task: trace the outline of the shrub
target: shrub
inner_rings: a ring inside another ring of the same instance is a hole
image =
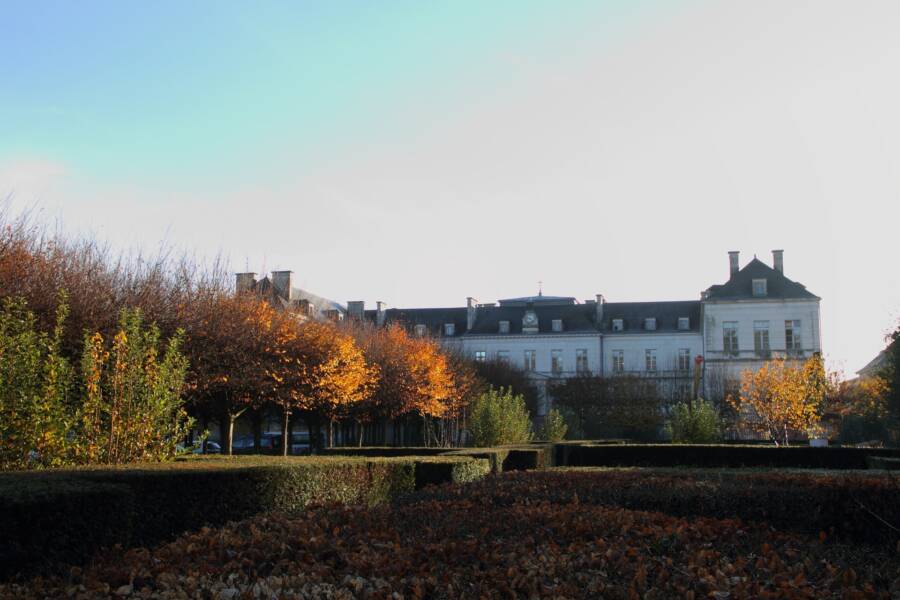
[[[527,499],[533,503],[569,504],[616,506],[633,510],[658,511],[674,516],[709,517],[765,522],[777,528],[817,535],[821,532],[838,541],[893,545],[897,544],[900,521],[900,504],[896,500],[900,490],[900,479],[874,473],[779,472],[664,469],[566,469],[510,473],[498,478],[490,478],[463,489],[442,488],[419,494],[421,500],[464,499],[472,503],[505,506]]]
[[[520,395],[515,395],[508,389],[490,389],[476,399],[471,408],[469,426],[474,446],[491,446],[529,442],[532,436],[530,417],[525,405],[524,398]]]
[[[6,576],[20,570],[36,571],[56,561],[84,561],[103,545],[152,545],[185,531],[245,518],[264,511],[299,511],[312,504],[332,503],[378,505],[428,484],[475,481],[490,471],[489,461],[465,457],[356,458],[340,457],[243,457],[178,460],[172,463],[152,463],[119,468],[95,468],[47,472],[7,473],[0,475],[0,559]]]
[[[559,452],[557,463],[562,466],[625,466],[658,467],[691,466],[713,468],[758,467],[838,469],[867,469],[866,456],[900,456],[900,449],[842,448],[837,447],[815,448],[807,446],[788,447],[735,445],[681,445],[651,444],[599,445],[584,443],[580,444],[562,444],[558,446]]]
[[[550,442],[557,442],[564,439],[568,428],[565,420],[562,414],[556,409],[552,409],[545,415],[539,438],[542,440]]]
[[[707,444],[722,441],[722,421],[718,410],[709,402],[701,398],[692,404],[682,403],[677,404],[673,409],[671,421],[667,426],[673,442],[679,443]]]

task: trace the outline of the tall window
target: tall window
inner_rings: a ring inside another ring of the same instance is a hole
[[[479,351],[475,351],[474,356],[476,362],[485,362],[486,360],[486,351],[482,350],[477,350]]]
[[[524,369],[527,371],[536,371],[536,350],[524,350]]]
[[[426,334],[426,325],[424,324],[416,324],[415,327],[415,332],[416,336],[421,337],[425,336]]]
[[[769,321],[754,321],[754,349],[757,355],[757,356],[764,357],[768,356],[770,351],[769,340]]]
[[[552,326],[552,331],[555,332],[561,332],[563,329],[563,323],[561,319],[553,319],[551,324]]]
[[[657,369],[657,357],[655,349],[646,349],[645,352],[645,363],[646,371],[651,372],[655,372]]]
[[[551,350],[551,371],[555,374],[561,374],[563,371],[563,351],[558,349],[556,350]]]
[[[510,321],[507,320],[503,320],[499,322],[499,333],[503,334],[511,332],[510,331]]]
[[[683,371],[690,371],[690,348],[683,348],[678,350],[678,360],[677,364],[678,370]]]
[[[576,349],[576,373],[587,373],[589,369],[588,368],[588,360],[587,349]]]
[[[677,326],[679,330],[690,330],[690,317],[679,317]]]
[[[496,360],[500,363],[509,365],[509,351],[505,350],[498,350],[496,356]]]
[[[614,373],[624,373],[624,350],[612,350],[612,369]]]
[[[612,330],[615,332],[623,331],[624,329],[624,323],[623,319],[613,319],[612,322]]]
[[[655,331],[657,329],[657,325],[656,318],[646,318],[644,321],[645,330],[651,331]]]
[[[738,331],[737,329],[738,323],[733,321],[723,322],[723,352],[728,355],[737,356],[739,348],[738,343]]]
[[[801,338],[801,322],[798,320],[785,320],[785,330],[786,350],[789,352],[795,352],[802,349]]]
[[[692,383],[688,382],[679,382],[676,391],[677,399],[682,400],[689,400],[692,395]]]
[[[448,323],[444,325],[444,335],[449,337],[450,336],[454,336],[455,332],[455,325],[452,323]]]

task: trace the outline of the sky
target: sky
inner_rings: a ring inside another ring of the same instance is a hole
[[[830,366],[853,373],[877,354],[900,317],[897,229],[900,213],[900,6],[895,0],[504,1],[403,2],[161,1],[147,3],[4,0],[0,19],[0,195],[14,212],[27,209],[75,235],[93,235],[125,250],[174,245],[199,256],[225,255],[235,271],[291,270],[302,288],[336,300],[382,300],[395,307],[462,306],[469,295],[483,302],[535,293],[541,280],[546,294],[625,301],[697,299],[702,289],[728,279],[728,250],[741,250],[741,266],[755,255],[771,265],[771,249],[784,248],[785,274],[821,297],[823,346]]]

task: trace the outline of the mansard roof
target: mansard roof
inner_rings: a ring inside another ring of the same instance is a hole
[[[759,299],[753,295],[753,287],[752,283],[754,279],[767,279],[767,292],[765,298],[784,299],[804,299],[819,300],[817,296],[808,291],[804,286],[785,277],[783,273],[767,265],[758,259],[756,257],[736,273],[724,284],[711,286],[706,293],[706,300],[726,300]]]
[[[689,318],[689,331],[698,332],[700,327],[700,300],[688,301],[604,303],[603,308],[602,324],[597,322],[597,304],[592,302],[583,304],[541,303],[532,303],[508,305],[478,305],[472,330],[467,331],[467,307],[390,309],[385,310],[385,322],[389,324],[397,322],[412,330],[417,325],[424,325],[429,334],[438,337],[445,337],[443,325],[450,323],[454,324],[454,337],[478,335],[500,335],[500,321],[509,321],[509,335],[522,334],[522,320],[526,312],[534,311],[538,318],[538,333],[555,333],[552,328],[552,320],[562,320],[562,333],[581,333],[612,332],[612,319],[623,319],[625,329],[620,333],[640,333],[651,334],[683,331],[678,329],[678,318]],[[657,319],[657,330],[649,331],[644,329],[644,321],[647,317]],[[376,321],[377,310],[365,310],[365,318],[370,321]]]
[[[701,302],[697,300],[683,301],[637,302],[608,303],[604,304],[602,330],[607,333],[613,330],[612,323],[614,319],[621,319],[623,323],[623,331],[614,333],[660,333],[684,331],[678,329],[678,320],[685,317],[689,318],[689,331],[696,332],[700,330],[701,312]],[[644,321],[648,318],[656,318],[656,330],[648,332],[644,327]]]
[[[538,318],[538,333],[552,333],[552,320],[561,319],[563,323],[563,332],[592,332],[597,331],[595,316],[596,312],[596,304],[565,304],[550,302],[546,304],[542,303],[515,303],[511,305],[504,305],[504,301],[500,301],[501,306],[478,306],[475,322],[470,333],[478,335],[498,335],[500,321],[509,321],[509,334],[522,334],[522,319],[527,311],[533,310]]]

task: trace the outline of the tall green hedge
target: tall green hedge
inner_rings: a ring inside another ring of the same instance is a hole
[[[743,467],[810,468],[833,469],[866,469],[868,456],[900,457],[900,449],[881,449],[830,447],[826,448],[724,445],[712,445],[652,444],[600,445],[585,443],[581,444],[559,444],[556,448],[556,463],[562,466],[625,466],[658,467],[683,466],[732,468]]]
[[[56,564],[84,562],[95,550],[116,544],[149,546],[191,529],[242,519],[269,510],[295,511],[312,504],[337,502],[376,505],[429,484],[473,481],[486,475],[490,468],[488,461],[465,457],[354,458],[348,457],[245,457],[178,461],[165,464],[141,465],[115,469],[90,469],[0,474],[0,575],[37,571]]]

